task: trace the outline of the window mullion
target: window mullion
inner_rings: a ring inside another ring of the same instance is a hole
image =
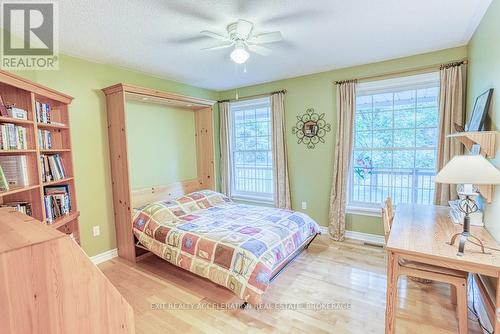
[[[272,202],[272,193],[273,173],[269,179],[269,170],[272,170],[272,155],[269,159],[269,153],[271,148],[269,131],[270,113],[270,100],[263,101],[262,99],[258,99],[254,104],[252,101],[237,102],[231,103],[231,115],[233,119],[230,130],[232,137],[231,153],[233,157],[231,169],[233,171],[231,183],[232,194],[235,198],[259,201]],[[236,162],[236,155],[241,156],[242,160]],[[267,138],[268,143],[267,147],[262,146]],[[238,121],[243,121],[236,125],[236,119],[238,115]],[[235,146],[238,140],[239,147]],[[263,129],[266,127],[265,131],[258,131]],[[238,136],[235,135],[238,130]]]
[[[412,203],[417,203],[418,199],[418,193],[417,195],[418,189],[418,177],[416,171],[416,161],[417,157],[416,154],[417,150],[414,149],[413,156],[413,180],[412,189],[413,187],[412,196]],[[414,145],[416,148],[417,142],[417,116],[418,94],[418,90],[415,90],[414,94],[415,98],[414,107]]]
[[[381,197],[390,196],[397,202],[432,203],[434,188],[432,178],[436,172],[434,166],[430,166],[436,158],[437,146],[436,136],[437,122],[437,110],[439,91],[439,83],[437,78],[435,85],[423,87],[417,84],[412,88],[407,86],[402,89],[395,87],[393,91],[389,91],[358,95],[358,100],[355,107],[362,111],[356,110],[355,127],[363,130],[355,131],[355,138],[361,139],[362,146],[356,147],[356,139],[353,144],[352,168],[349,174],[349,205],[361,206],[365,204],[369,206],[378,205]],[[358,170],[354,168],[355,164],[363,166],[363,161],[357,162],[358,159],[366,159],[371,158],[365,161],[372,165],[372,173],[366,173],[362,167]],[[387,139],[392,141],[390,147],[386,147]],[[383,159],[391,159],[390,163],[385,164]],[[421,114],[418,104],[422,103]],[[391,128],[386,125],[392,121]],[[371,126],[369,130],[365,130],[367,125]],[[416,122],[421,119],[421,126]],[[433,144],[426,146],[431,140]],[[364,88],[357,91],[365,92]]]

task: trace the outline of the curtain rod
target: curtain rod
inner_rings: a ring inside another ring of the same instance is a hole
[[[392,76],[402,74],[408,74],[418,72],[428,71],[435,70],[439,70],[444,67],[448,67],[455,66],[463,64],[468,64],[468,60],[465,58],[460,60],[451,62],[444,64],[441,63],[439,64],[428,65],[406,70],[387,72],[379,74],[363,76],[350,80],[343,80],[333,81],[334,84],[337,84],[345,82],[354,81],[361,81],[372,80]]]
[[[268,96],[270,96],[274,94],[281,93],[286,94],[288,90],[284,89],[280,89],[282,90],[275,91],[268,93],[257,94],[233,99],[220,100],[216,102],[222,103],[223,102],[228,102],[244,100],[261,97]]]

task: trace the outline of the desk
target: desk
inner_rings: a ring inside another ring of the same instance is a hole
[[[470,243],[466,244],[464,256],[457,256],[457,244],[453,246],[447,243],[453,234],[462,231],[462,225],[454,225],[448,217],[449,208],[444,206],[420,205],[398,205],[386,247],[388,254],[387,277],[387,295],[385,333],[394,333],[395,315],[395,307],[397,303],[397,289],[399,264],[398,260],[402,258],[429,264],[475,273],[491,276],[497,278],[496,308],[500,308],[500,252],[487,250],[490,254],[482,254],[477,246]],[[484,227],[471,226],[471,233],[480,239],[487,247],[500,248],[500,247]],[[497,316],[494,326],[496,333],[500,333],[500,322]]]

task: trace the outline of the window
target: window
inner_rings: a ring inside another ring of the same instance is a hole
[[[436,171],[438,124],[439,73],[432,73],[400,78],[358,84],[353,144],[352,166],[349,183],[349,210],[354,213],[357,208],[361,210],[380,207],[380,203],[387,197],[391,197],[395,203],[409,203],[432,204],[434,196],[434,178]]]
[[[273,202],[273,172],[272,149],[272,137],[270,103],[270,98],[262,98],[264,99],[246,100],[231,103],[230,107],[231,155],[232,173],[231,192],[233,198],[265,202]]]

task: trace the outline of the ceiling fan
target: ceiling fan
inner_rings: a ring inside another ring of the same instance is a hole
[[[277,42],[282,40],[281,32],[277,31],[265,33],[254,33],[254,24],[246,20],[240,19],[237,21],[229,24],[226,28],[227,32],[227,37],[211,31],[201,31],[200,33],[207,36],[224,42],[201,50],[214,50],[234,47],[234,50],[232,51],[230,56],[233,61],[238,64],[242,64],[246,62],[250,56],[249,51],[264,56],[268,55],[271,50],[261,44]]]

